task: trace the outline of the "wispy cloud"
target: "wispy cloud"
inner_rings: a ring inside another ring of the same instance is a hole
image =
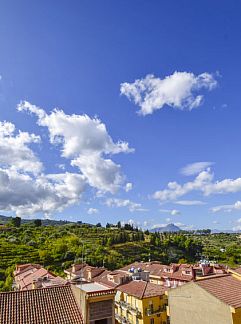
[[[175,201],[174,203],[179,205],[188,206],[203,205],[207,204],[206,203],[202,201],[198,200],[178,200],[180,201]]]
[[[171,75],[167,76],[163,79],[156,77],[151,74],[141,79],[137,79],[132,83],[125,82],[121,84],[120,89],[121,94],[126,96],[130,100],[140,107],[139,113],[143,115],[151,114],[156,110],[161,109],[165,105],[182,110],[184,109],[191,110],[201,105],[204,96],[199,92],[204,89],[211,91],[217,86],[217,82],[212,74],[206,72],[198,75],[188,72],[176,72]]]
[[[124,207],[128,208],[130,212],[141,211],[147,211],[147,209],[143,208],[141,204],[140,203],[136,203],[128,199],[108,198],[105,203],[108,207],[115,207],[119,208]]]
[[[231,212],[235,210],[240,210],[241,208],[241,201],[238,201],[233,204],[221,205],[213,207],[211,209],[212,212],[215,213],[223,211],[227,212]]]
[[[87,212],[89,215],[96,214],[100,211],[99,210],[95,208],[89,208]]]
[[[181,174],[188,176],[195,175],[206,169],[214,164],[213,162],[196,162],[187,165],[180,170]]]
[[[174,209],[160,209],[159,211],[162,213],[166,213],[171,215],[172,216],[180,215],[182,213],[178,210]]]

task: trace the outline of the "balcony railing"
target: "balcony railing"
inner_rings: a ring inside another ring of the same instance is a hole
[[[123,316],[121,316],[117,314],[115,314],[115,318],[119,323],[126,324],[132,324],[132,322],[125,317]]]
[[[132,306],[130,306],[132,305],[124,301],[116,301],[116,304],[130,312],[135,314],[137,316],[135,317],[141,318],[142,316],[141,310],[140,312],[139,309]]]
[[[163,306],[159,306],[157,309],[149,308],[146,309],[146,314],[147,316],[151,316],[157,314],[159,314],[165,311],[166,311],[166,305],[161,305]]]

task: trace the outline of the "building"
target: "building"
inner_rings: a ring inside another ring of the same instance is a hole
[[[135,272],[135,269],[150,273],[149,274],[149,282],[157,284],[162,285],[169,288],[173,288],[177,287],[201,277],[213,274],[221,273],[226,273],[225,267],[216,264],[212,265],[208,262],[203,261],[196,265],[182,264],[178,264],[164,265],[156,261],[151,262],[135,262],[120,269],[121,270],[127,273]]]
[[[241,324],[241,281],[234,276],[227,274],[222,274],[220,275],[210,276],[187,284],[168,291],[168,313],[170,317],[170,323],[173,324],[212,324],[210,323],[219,324]]]
[[[165,288],[159,285],[154,284],[149,282],[140,280],[138,281],[133,280],[125,284],[121,285],[116,288],[117,291],[115,299],[115,316],[117,323],[136,324],[143,324],[148,323],[152,324],[157,323],[167,324],[167,314],[166,312],[167,298],[165,294]]]
[[[79,280],[88,282],[93,281],[95,277],[99,276],[100,274],[106,270],[105,268],[101,267],[102,268],[98,267],[89,266],[88,264],[85,263],[81,264],[74,264],[69,268],[65,270],[64,271],[64,272],[66,275],[67,280],[79,281]]]
[[[26,290],[0,293],[0,324],[87,324],[114,324],[114,304],[115,290],[107,287],[98,283],[88,283],[80,285],[68,285],[44,288]]]
[[[16,268],[14,272],[14,283],[13,288],[16,290],[26,290],[40,288],[45,288],[51,286],[56,286],[63,285],[67,284],[67,281],[60,277],[55,275],[38,264],[25,264],[21,265],[16,265]]]
[[[78,285],[72,285],[72,290],[74,294],[76,300],[83,316],[84,323],[93,324],[115,324],[114,315],[114,301],[116,290],[110,288],[99,283],[94,282],[92,283],[86,283]]]
[[[0,324],[54,324],[58,323],[59,324],[80,324],[84,323],[80,308],[79,307],[73,293],[70,285],[64,286],[45,288],[30,290],[19,291],[0,293]]]

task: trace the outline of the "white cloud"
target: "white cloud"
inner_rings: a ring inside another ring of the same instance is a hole
[[[241,231],[241,226],[239,225],[234,227],[233,226],[233,231]]]
[[[212,209],[210,210],[214,213],[222,211],[229,212],[231,212],[235,210],[240,210],[241,208],[241,201],[238,201],[233,204],[221,205],[210,208]]]
[[[214,164],[213,162],[194,162],[196,163],[189,164],[180,170],[182,174],[186,176],[195,175],[206,169]]]
[[[213,181],[213,175],[210,169],[200,172],[193,181],[187,182],[181,185],[176,182],[169,182],[166,189],[157,191],[153,194],[153,198],[158,200],[162,202],[165,201],[174,201],[183,196],[189,193],[194,191],[198,191],[202,193],[206,196],[213,194],[218,194],[233,193],[241,191],[241,178],[233,179],[226,179],[219,181]]]
[[[34,114],[38,117],[38,125],[47,127],[50,135],[50,143],[60,145],[62,149],[62,156],[71,160],[71,165],[78,167],[88,183],[102,192],[108,192],[115,193],[118,189],[124,185],[125,178],[121,171],[121,167],[110,159],[108,156],[119,153],[126,153],[133,152],[133,149],[130,149],[128,143],[119,141],[115,144],[107,131],[105,125],[97,118],[91,118],[86,115],[67,115],[61,110],[54,109],[49,115],[42,109],[25,101],[18,105],[18,111],[27,111]]]
[[[59,174],[50,174],[46,175],[42,174],[35,177],[35,176],[28,174],[23,174],[11,169],[0,169],[0,210],[11,211],[15,212],[19,216],[24,217],[38,213],[44,213],[46,217],[53,212],[60,211],[69,206],[78,202],[84,190],[85,182],[82,175],[69,173]]]
[[[140,203],[136,203],[131,201],[128,199],[109,198],[108,198],[105,202],[105,204],[109,207],[115,207],[119,208],[124,207],[128,208],[130,212],[141,211],[146,211],[148,210],[144,209]]]
[[[89,215],[96,214],[100,211],[99,210],[95,208],[89,208],[87,212]]]
[[[170,223],[172,221],[171,218],[167,218],[164,220],[168,223]]]
[[[173,216],[179,215],[182,213],[178,210],[174,209],[168,210],[170,209],[160,209],[159,211],[162,213],[167,213]]]
[[[131,190],[132,190],[133,186],[133,184],[129,182],[127,184],[126,182],[125,191],[128,192]]]
[[[175,72],[171,75],[167,76],[163,79],[158,78],[153,75],[148,75],[142,79],[138,79],[131,83],[126,82],[121,84],[120,89],[121,94],[127,96],[128,99],[140,107],[140,114],[144,115],[151,114],[156,110],[161,109],[165,105],[182,110],[185,109],[191,110],[201,105],[203,99],[203,95],[197,94],[203,89],[212,90],[217,86],[217,82],[211,74],[207,73],[203,73],[197,76],[192,73],[186,72]]]
[[[180,201],[175,201],[175,204],[177,204],[185,206],[189,206],[202,205],[206,204],[205,202],[198,200],[178,200]]]
[[[42,164],[34,153],[29,147],[30,144],[35,143],[39,143],[41,140],[39,136],[25,132],[20,131],[16,132],[15,125],[9,122],[3,121],[5,122],[0,122],[0,166],[4,168],[9,168],[26,172],[39,173],[43,168]]]

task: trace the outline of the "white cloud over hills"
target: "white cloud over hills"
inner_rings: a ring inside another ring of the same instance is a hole
[[[46,217],[55,212],[61,211],[65,208],[74,204],[78,204],[89,185],[102,193],[108,192],[113,193],[119,189],[130,190],[132,186],[125,183],[125,177],[122,173],[120,165],[116,164],[111,158],[114,154],[132,152],[127,143],[119,141],[115,144],[108,133],[104,124],[98,118],[91,118],[86,115],[66,115],[62,110],[55,110],[48,115],[44,110],[24,101],[18,105],[18,111],[27,111],[36,115],[38,119],[38,125],[48,127],[50,143],[60,148],[62,157],[66,158],[66,162],[78,167],[79,172],[46,173],[44,166],[37,155],[33,150],[35,146],[42,142],[40,136],[17,130],[14,124],[6,121],[0,122],[0,210],[13,212],[20,217],[43,213]],[[98,209],[90,208],[87,213],[92,214],[96,213]]]
[[[183,184],[180,184],[176,182],[169,182],[166,189],[161,190],[157,191],[153,194],[153,198],[158,200],[162,202],[169,201],[175,201],[179,198],[189,193],[194,192],[201,192],[204,196],[208,196],[214,194],[222,194],[233,193],[241,191],[241,178],[233,179],[226,179],[219,181],[214,181],[214,176],[209,167],[207,170],[201,172],[195,177],[193,181],[190,181]]]
[[[176,72],[171,75],[167,76],[163,79],[153,76],[155,75],[150,74],[141,79],[137,79],[132,83],[125,82],[121,84],[120,89],[121,94],[126,96],[130,100],[140,107],[139,113],[142,115],[152,114],[156,110],[162,109],[165,105],[182,110],[186,109],[191,110],[201,105],[204,95],[199,93],[205,89],[211,91],[217,86],[217,82],[212,74],[206,72],[198,75],[188,72]]]

